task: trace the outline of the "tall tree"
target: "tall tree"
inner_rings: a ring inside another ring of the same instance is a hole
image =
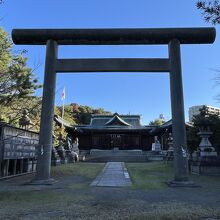
[[[40,87],[37,82],[37,80],[34,76],[32,69],[27,67],[27,59],[24,55],[25,51],[15,54],[13,53],[12,48],[13,45],[11,40],[7,33],[0,27],[0,105],[8,106],[14,103],[12,102],[18,100],[18,99],[27,97],[33,94],[36,89]]]
[[[32,123],[31,124],[29,127],[30,130],[39,131],[40,120],[41,108],[41,99],[40,97],[30,96],[31,97],[21,98],[15,101],[12,102],[14,103],[9,106],[11,107],[4,106],[0,106],[0,116],[2,117],[1,120],[7,122],[12,125],[17,126],[19,126],[19,120],[22,116],[22,113],[24,109],[27,110],[29,118],[30,118]]]
[[[205,21],[214,24],[212,25],[220,24],[220,4],[219,0],[205,0],[201,1],[198,1],[196,5],[197,5],[197,8],[201,10]]]
[[[220,1],[218,0],[198,0],[196,4],[197,8],[202,11],[202,14],[205,21],[214,25],[220,24]],[[219,85],[220,83],[220,71],[218,70],[216,70],[217,72],[215,79],[216,85]],[[220,95],[219,93],[216,97],[216,100],[220,102]]]
[[[152,125],[157,126],[161,125],[165,123],[165,120],[160,118],[159,118],[157,119],[156,119],[152,121],[150,121],[149,125]]]

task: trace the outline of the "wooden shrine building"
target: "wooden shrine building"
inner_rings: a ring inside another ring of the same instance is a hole
[[[98,149],[108,149],[119,148],[120,150],[137,149],[150,150],[152,140],[152,136],[149,136],[149,132],[151,128],[141,125],[140,120],[140,115],[123,115],[119,116],[116,112],[114,115],[92,115],[91,121],[89,125],[83,125],[75,127],[74,136],[77,136],[79,140],[79,149],[83,150]]]
[[[72,138],[72,139],[79,138],[79,150],[88,150],[95,149],[108,150],[116,148],[120,150],[129,150],[138,149],[146,151],[150,151],[155,140],[156,135],[161,144],[162,150],[168,150],[167,139],[172,131],[172,120],[168,121],[160,126],[149,126],[141,124],[140,115],[120,115],[116,113],[112,115],[92,115],[91,120],[89,125],[77,125],[73,127],[67,125],[64,121],[63,123],[67,131]],[[57,118],[56,121],[61,124],[61,118]]]

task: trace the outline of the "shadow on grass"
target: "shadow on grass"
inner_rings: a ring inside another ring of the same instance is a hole
[[[23,185],[21,185],[22,189],[19,188],[19,184],[17,187],[19,191],[12,191],[0,192],[0,204],[5,204],[16,203],[25,204],[34,202],[34,203],[43,201],[49,203],[56,201],[64,201],[73,199],[71,194],[65,193],[64,194],[63,190],[74,189],[84,189],[88,188],[90,183],[98,174],[102,169],[104,167],[104,163],[77,163],[73,164],[68,164],[55,167],[52,167],[52,171],[51,173],[52,178],[59,179],[58,185],[54,185],[54,187],[44,186],[27,186],[27,188]],[[77,182],[79,178],[81,182]],[[68,181],[65,180],[71,177]]]
[[[163,162],[150,162],[148,163],[126,163],[127,168],[133,184],[132,189],[154,190],[167,188],[168,187],[166,183],[168,181],[172,180],[174,177],[174,172],[173,167]],[[216,190],[220,189],[220,176],[216,176],[198,175],[189,174],[189,179],[193,181],[200,186],[202,186],[204,191],[205,190]]]
[[[55,167],[52,167],[52,171],[51,174],[52,178],[60,178],[68,176],[82,176],[90,179],[94,179],[104,167],[104,163],[82,163],[78,162],[80,163],[68,164],[67,164]]]

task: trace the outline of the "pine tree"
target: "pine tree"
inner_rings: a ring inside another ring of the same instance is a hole
[[[13,102],[19,100],[20,98],[24,98],[32,95],[35,90],[40,87],[37,82],[37,80],[34,75],[31,68],[27,68],[27,59],[24,55],[25,51],[23,51],[15,55],[12,50],[13,45],[11,40],[7,33],[0,27],[0,105],[8,106],[13,105]]]
[[[205,21],[214,24],[212,25],[220,24],[220,4],[219,0],[205,0],[201,1],[198,1],[196,5],[197,5],[197,8],[201,10]]]

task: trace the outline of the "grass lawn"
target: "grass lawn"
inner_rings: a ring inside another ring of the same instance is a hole
[[[58,181],[58,189],[66,177],[67,181],[64,183],[67,185],[65,189],[74,188],[73,186],[76,185],[75,188],[85,188],[86,185],[87,189],[92,180],[97,176],[104,166],[104,163],[77,163],[73,164],[67,164],[55,167],[52,167],[51,173],[51,177]],[[53,187],[51,187],[52,190],[47,191],[47,189],[50,189],[50,186],[40,187],[42,186],[29,186],[21,185],[18,191],[14,190],[10,191],[0,191],[0,204],[14,202],[18,201],[28,203],[34,200],[34,202],[44,200],[48,202],[56,201],[60,195],[59,194],[59,190],[56,191],[58,192],[54,194]],[[13,190],[16,178],[8,180],[10,186]],[[0,182],[7,186],[7,182]],[[28,176],[22,176],[18,178],[25,178]],[[67,177],[73,177],[69,181]]]
[[[144,212],[133,215],[131,219],[134,220],[218,220],[220,216],[220,210],[215,208],[207,207],[203,207],[199,205],[195,205],[179,202],[165,202],[167,203],[162,203],[154,204],[154,205],[151,210],[147,210]]]
[[[67,164],[59,166],[53,167],[52,166],[51,174],[52,178],[56,178],[55,179],[59,178],[59,179],[64,177],[67,176],[73,176],[71,175],[78,176],[82,176],[89,179],[93,179],[97,176],[104,166],[106,164],[102,163],[75,163],[73,164]]]
[[[220,177],[194,176],[190,176],[191,179],[202,184],[202,188],[169,188],[164,182],[173,179],[173,168],[162,162],[153,162],[149,163],[125,163],[133,183],[133,186],[124,188],[116,187],[91,187],[89,185],[104,167],[105,163],[78,163],[52,167],[52,177],[60,181],[52,186],[28,186],[20,183],[27,181],[28,176],[16,178],[6,181],[0,182],[0,219],[33,220],[67,220],[71,219],[88,220],[124,220],[155,220],[159,219],[164,220],[201,220],[207,218],[220,218]]]
[[[69,183],[68,187],[74,189],[84,189],[88,188],[90,184],[102,170],[105,164],[106,163],[77,163],[73,164],[67,164],[55,167],[52,167],[51,175],[52,177],[53,178],[57,180],[62,180],[62,178],[70,176],[81,177],[82,181],[78,182],[77,182]]]
[[[127,168],[133,184],[132,188],[135,189],[144,189],[144,190],[161,189],[166,188],[167,186],[166,182],[172,179],[173,179],[173,170],[171,166],[166,164],[162,162],[152,162],[148,163],[126,163]]]
[[[163,189],[168,187],[166,183],[168,181],[173,180],[174,176],[174,174],[173,167],[163,162],[151,162],[147,163],[126,163],[126,166],[130,175],[133,184],[132,188],[136,190],[137,189],[150,190]],[[216,189],[220,189],[220,176],[213,176],[197,175],[189,174],[189,179],[193,181],[198,185],[208,190]]]

